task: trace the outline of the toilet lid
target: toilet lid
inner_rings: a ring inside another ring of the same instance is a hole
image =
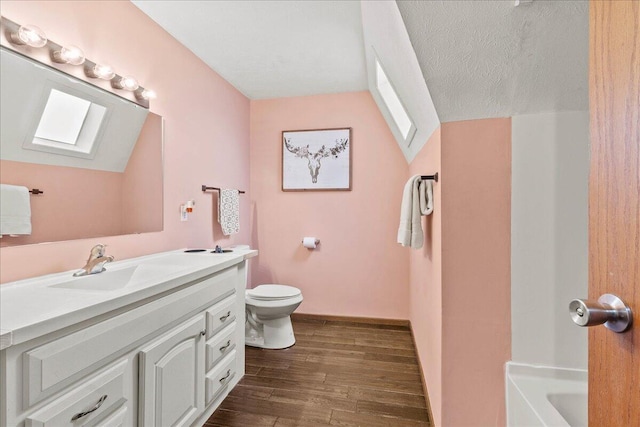
[[[261,285],[247,291],[247,295],[252,298],[258,300],[279,300],[291,298],[299,296],[301,293],[299,289],[291,286],[271,284],[264,284],[266,285]]]

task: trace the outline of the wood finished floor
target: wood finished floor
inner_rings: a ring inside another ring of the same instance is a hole
[[[244,427],[281,426],[348,426],[379,427],[430,426],[418,366],[410,332],[407,327],[364,324],[339,321],[297,320],[293,322],[297,343],[287,350],[266,350],[246,347],[246,372],[244,377],[205,424],[211,426]]]

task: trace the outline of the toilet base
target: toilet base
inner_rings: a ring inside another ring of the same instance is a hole
[[[282,349],[290,347],[295,344],[295,338],[290,316],[269,320],[262,320],[260,326],[259,330],[254,329],[247,321],[245,337],[245,344],[248,346],[269,349]]]

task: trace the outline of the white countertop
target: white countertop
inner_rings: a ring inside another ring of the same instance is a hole
[[[72,275],[75,270],[8,283],[0,286],[0,350],[92,318],[172,289],[188,282],[208,276],[257,255],[257,251],[234,249],[231,253],[215,254],[209,251],[198,253],[185,253],[183,249],[119,261],[106,264],[107,271],[94,275],[74,278]],[[101,290],[88,288],[76,289],[54,286],[83,284],[80,281],[127,270],[134,274],[134,267],[144,266],[144,274],[138,274],[133,285],[110,290]],[[158,274],[153,274],[155,268]]]

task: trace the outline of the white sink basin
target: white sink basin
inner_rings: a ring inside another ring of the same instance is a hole
[[[107,264],[105,272],[84,276],[63,278],[63,280],[46,286],[50,288],[69,289],[87,291],[114,291],[124,289],[140,289],[161,282],[165,279],[188,270],[204,268],[216,263],[223,263],[238,257],[234,253],[214,254],[206,252],[202,254],[172,253],[149,260],[143,260],[140,264],[127,266]]]
[[[140,264],[142,265],[133,266],[111,271],[107,270],[101,273],[89,275],[71,279],[68,281],[48,286],[52,288],[104,291],[111,291],[126,288],[131,288],[138,287],[164,276],[186,269],[184,265]]]

